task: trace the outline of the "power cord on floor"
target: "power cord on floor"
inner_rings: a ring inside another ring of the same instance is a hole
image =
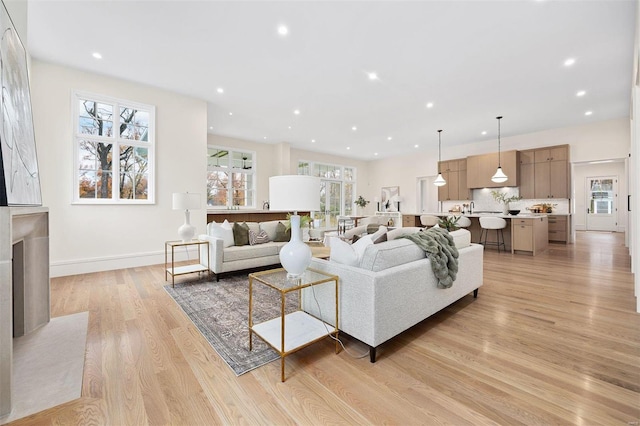
[[[362,354],[353,354],[346,348],[341,340],[330,333],[332,333],[328,328],[326,323],[323,319],[323,317],[319,302],[316,296],[315,291],[315,286],[311,286],[312,293],[318,309],[319,317],[328,335],[331,339],[336,340],[347,354],[353,358],[358,359],[364,358],[369,355],[369,350]]]

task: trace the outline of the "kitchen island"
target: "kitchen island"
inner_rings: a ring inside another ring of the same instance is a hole
[[[473,213],[465,213],[464,216],[468,217],[471,221],[471,226],[467,228],[471,233],[471,241],[474,243],[480,243],[480,237],[482,230],[480,226],[480,218],[489,216],[502,218],[507,221],[507,225],[503,230],[506,250],[515,253],[529,253],[535,256],[548,248],[548,218],[549,214],[541,213],[530,213],[514,215],[506,215],[499,212],[477,212]],[[420,221],[420,215],[413,215],[403,214],[403,226],[421,226]],[[463,215],[459,212],[431,212],[422,214],[443,217],[451,215]],[[487,237],[487,242],[497,242],[495,230],[490,230]],[[496,245],[487,245],[484,249],[497,249]]]

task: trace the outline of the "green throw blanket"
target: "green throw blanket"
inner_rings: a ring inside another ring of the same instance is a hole
[[[458,270],[458,258],[459,254],[452,237],[446,229],[434,227],[416,233],[402,236],[412,241],[425,251],[425,255],[430,259],[432,269],[438,281],[438,288],[447,288],[451,287],[456,278]]]

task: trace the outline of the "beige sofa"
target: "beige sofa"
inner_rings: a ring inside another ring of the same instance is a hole
[[[231,245],[229,240],[219,236],[213,229],[217,225],[210,223],[207,226],[207,234],[200,234],[198,238],[209,242],[209,263],[211,271],[215,273],[217,281],[219,279],[219,275],[223,273],[266,266],[275,265],[280,264],[279,255],[280,248],[289,241],[279,242],[272,241],[276,238],[276,229],[279,222],[285,224],[288,221],[275,221],[259,222],[245,222],[249,227],[249,229],[257,233],[263,230],[267,233],[270,242],[254,245],[243,245],[241,246]],[[206,264],[206,254],[203,250],[201,253],[201,263]]]
[[[467,230],[456,231],[456,245],[459,249],[459,270],[456,279],[450,288],[439,288],[429,260],[422,249],[409,240],[398,239],[367,246],[356,267],[333,261],[313,258],[310,268],[339,276],[339,329],[370,346],[370,361],[375,363],[377,347],[388,340],[472,292],[477,298],[478,289],[483,283],[483,246],[470,243],[470,235]],[[303,309],[333,325],[335,317],[335,292],[327,286],[319,286],[304,292],[302,297]],[[417,229],[401,228],[388,233],[389,239]]]

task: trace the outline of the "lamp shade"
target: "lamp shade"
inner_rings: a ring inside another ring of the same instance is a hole
[[[273,210],[290,211],[320,211],[320,179],[312,176],[298,175],[283,175],[269,177],[269,196],[270,208]]]
[[[491,180],[496,183],[501,183],[505,182],[509,179],[508,178],[504,173],[501,167],[498,167],[496,173],[492,176]]]
[[[434,182],[434,185],[439,186],[443,186],[446,184],[446,180],[443,177],[441,173],[440,172]]]
[[[174,210],[190,210],[199,209],[201,206],[199,193],[187,193],[173,193],[172,205]]]

